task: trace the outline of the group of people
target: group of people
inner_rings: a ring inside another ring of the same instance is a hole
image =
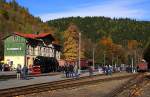
[[[115,71],[113,67],[110,65],[105,65],[107,66],[103,66],[98,68],[99,72],[99,73],[103,73],[107,75],[112,75],[112,72]]]
[[[66,78],[71,77],[78,77],[78,70],[77,65],[71,64],[65,64],[64,69],[65,74]]]
[[[79,76],[78,72],[78,68],[76,64],[75,66],[75,63],[71,62],[73,63],[69,62],[66,62],[65,65],[60,68],[60,71],[64,72],[66,78],[74,77],[78,77]]]
[[[77,66],[77,65],[69,63],[66,63],[64,66],[60,67],[60,71],[63,71],[65,75],[66,78],[74,77],[73,78],[75,77],[79,77],[80,73],[79,75],[79,70]],[[112,75],[113,70],[114,71],[112,66],[110,65],[106,65],[106,66],[98,68],[99,72],[99,73],[103,73],[107,75]],[[90,75],[91,77],[94,73],[94,69],[93,66],[88,66],[89,77]]]
[[[9,64],[4,64],[0,63],[0,71],[10,71],[11,70]]]
[[[19,81],[22,77],[22,79],[26,79],[27,81],[28,77],[27,79],[28,72],[28,68],[25,64],[23,67],[23,69],[19,63],[16,69],[17,77],[17,78]]]

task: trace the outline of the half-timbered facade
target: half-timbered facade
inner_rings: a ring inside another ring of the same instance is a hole
[[[52,42],[55,40],[53,36],[49,33],[33,34],[25,34],[16,32],[12,35],[8,37],[4,40],[4,59],[7,64],[12,65],[12,67],[16,68],[17,66],[17,64],[21,64],[23,67],[23,65],[32,66],[33,64],[33,62],[37,56],[50,57],[56,58],[59,62],[60,56],[60,50],[61,46]]]

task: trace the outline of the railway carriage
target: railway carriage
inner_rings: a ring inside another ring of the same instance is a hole
[[[137,71],[140,72],[144,72],[148,71],[148,64],[144,61],[146,60],[142,60],[138,65],[137,67]]]

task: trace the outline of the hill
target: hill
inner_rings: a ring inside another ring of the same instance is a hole
[[[0,48],[1,46],[0,51],[0,55],[3,55],[3,44],[2,39],[7,36],[8,36],[13,32],[18,32],[29,33],[40,32],[44,32],[51,31],[51,29],[47,24],[42,22],[40,19],[41,18],[35,17],[29,13],[27,8],[22,7],[19,5],[18,4],[15,0],[13,0],[10,2],[6,2],[6,0],[0,0]]]
[[[112,19],[107,17],[71,17],[67,18],[63,18],[59,19],[51,20],[47,22],[49,25],[50,26],[56,27],[58,30],[58,32],[62,32],[67,29],[68,25],[71,23],[73,23],[77,25],[81,32],[83,36],[84,36],[87,38],[93,39],[91,40],[95,42],[97,41],[104,36],[111,36],[112,40],[116,43],[119,43],[124,41],[125,40],[134,40],[143,41],[147,41],[150,36],[150,32],[149,34],[150,28],[150,22],[146,21],[138,21],[126,18],[124,20],[123,18],[117,19],[116,18]]]
[[[104,64],[122,64],[120,63],[131,64],[132,62],[132,57],[134,60],[134,64],[137,64],[143,56],[143,52],[146,46],[146,45],[150,38],[150,32],[149,34],[150,28],[150,22],[146,21],[139,21],[127,18],[123,18],[115,19],[117,18],[112,19],[107,17],[71,17],[67,18],[63,18],[59,19],[51,20],[47,22],[49,26],[57,28],[57,37],[63,41],[64,41],[64,33],[70,24],[73,24],[77,26],[82,34],[82,46],[85,52],[84,51],[84,56],[88,59],[92,59],[93,55],[93,51],[95,48],[95,62],[97,63]],[[105,63],[104,62],[105,59]]]

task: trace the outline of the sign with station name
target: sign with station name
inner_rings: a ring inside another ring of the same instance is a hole
[[[17,50],[21,50],[21,48],[7,48],[7,50],[13,50],[13,51]]]

